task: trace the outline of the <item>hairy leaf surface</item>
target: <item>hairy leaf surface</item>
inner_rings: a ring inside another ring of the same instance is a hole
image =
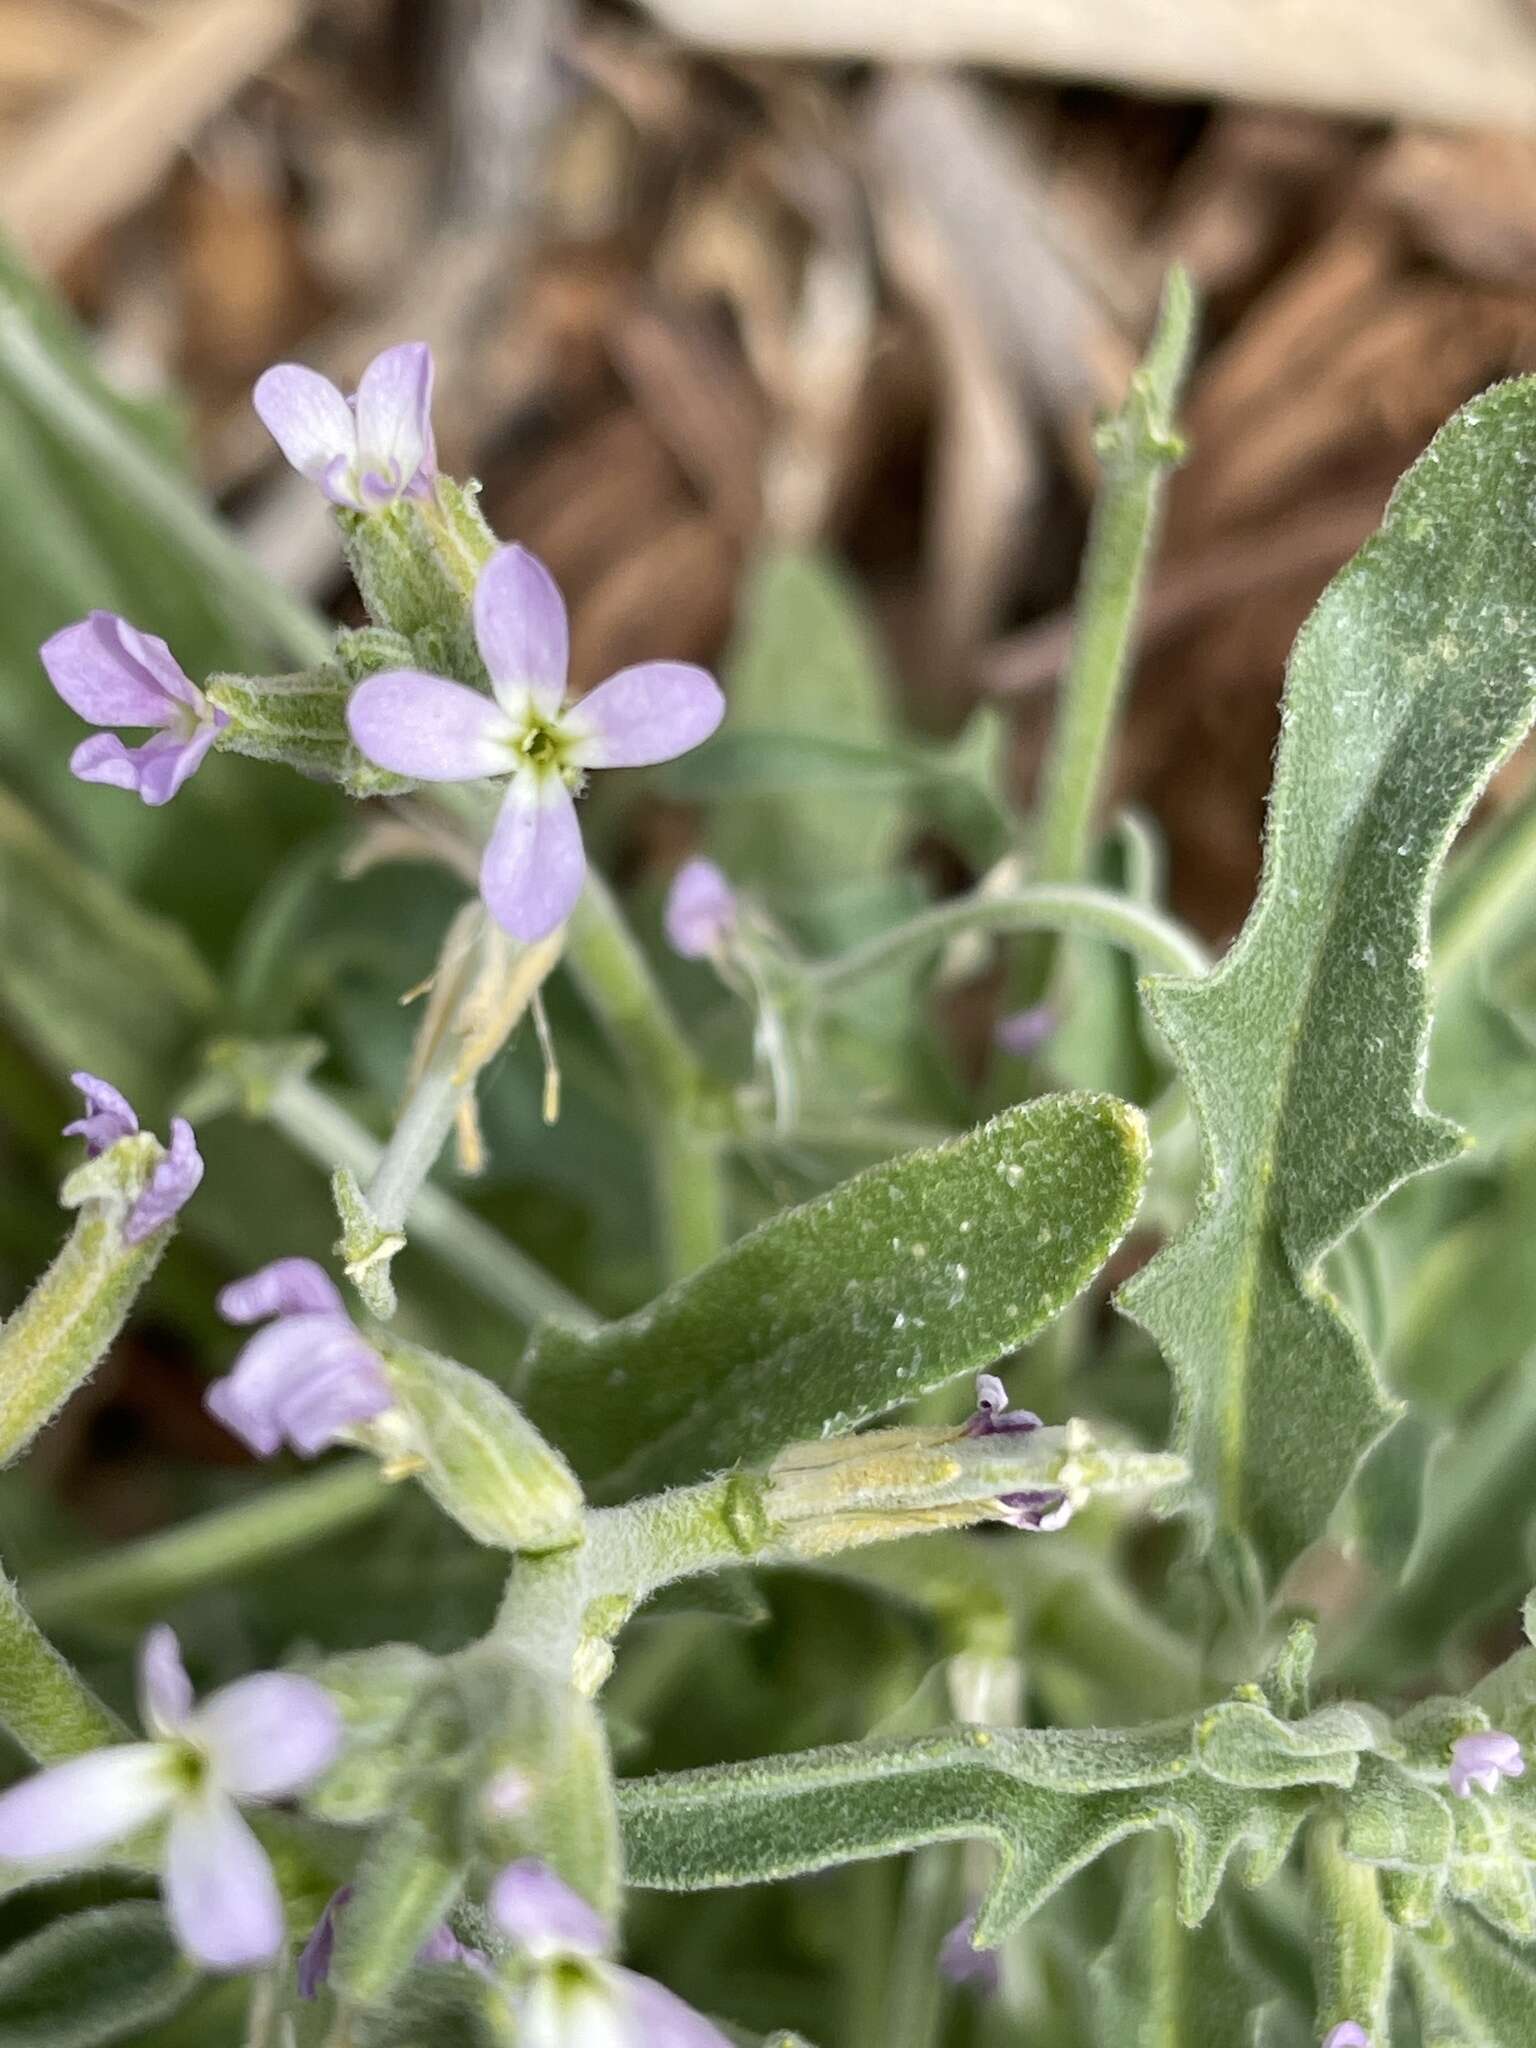
[[[1319,1279],[1321,1257],[1398,1183],[1455,1155],[1457,1129],[1425,1109],[1422,1091],[1429,1013],[1425,972],[1428,899],[1446,848],[1493,769],[1525,730],[1536,701],[1536,499],[1530,470],[1536,386],[1525,380],[1494,389],[1457,414],[1398,488],[1383,529],[1332,584],[1298,638],[1290,666],[1260,897],[1232,952],[1205,981],[1153,980],[1147,998],[1190,1089],[1205,1137],[1205,1178],[1196,1219],[1119,1297],[1161,1345],[1178,1382],[1178,1444],[1194,1473],[1188,1504],[1234,1568],[1275,1577],[1316,1533],[1392,1412],[1361,1339]]]
[[[1024,1104],[955,1142],[878,1166],[807,1204],[777,1216],[637,1314],[590,1333],[552,1324],[537,1335],[523,1364],[520,1398],[530,1418],[565,1452],[584,1479],[602,1478],[608,1495],[685,1483],[738,1460],[769,1456],[790,1441],[839,1430],[991,1363],[1032,1335],[1087,1284],[1129,1225],[1141,1195],[1147,1143],[1140,1113],[1109,1097],[1061,1096]]]

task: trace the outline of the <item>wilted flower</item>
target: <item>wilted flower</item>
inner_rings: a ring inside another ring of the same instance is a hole
[[[1512,1736],[1497,1729],[1461,1736],[1453,1745],[1449,1774],[1451,1789],[1458,1797],[1469,1798],[1475,1785],[1490,1795],[1496,1793],[1503,1778],[1519,1778],[1526,1769],[1521,1744]]]
[[[1041,1419],[1030,1410],[1009,1410],[1006,1388],[996,1375],[981,1372],[976,1379],[977,1410],[967,1425],[968,1434],[975,1436],[1029,1433],[1042,1427]]]
[[[499,923],[515,938],[530,943],[551,934],[569,916],[582,890],[586,863],[573,800],[590,768],[649,765],[676,757],[709,737],[723,716],[724,700],[712,677],[694,665],[657,660],[623,669],[578,701],[567,701],[568,627],[565,605],[548,571],[526,550],[513,545],[497,552],[481,572],[474,597],[474,625],[495,696],[416,669],[383,672],[364,681],[349,700],[348,721],[355,744],[374,764],[419,781],[452,782],[511,777],[479,871],[482,896]]]
[[[90,1752],[43,1771],[0,1796],[0,1860],[27,1863],[88,1856],[160,1820],[168,1822],[160,1872],[167,1910],[178,1942],[193,1959],[213,1970],[252,1969],[276,1956],[285,1935],[281,1900],[266,1854],[238,1811],[238,1803],[265,1803],[294,1796],[316,1780],[334,1760],[342,1739],[339,1713],[324,1688],[302,1675],[257,1674],[220,1689],[197,1708],[173,1630],[159,1625],[145,1637],[139,1656],[140,1714],[149,1740]]]
[[[703,959],[719,953],[735,927],[738,913],[737,897],[721,868],[703,857],[689,860],[677,872],[668,891],[664,909],[664,929],[671,948],[684,959]]]
[[[100,732],[79,743],[71,756],[70,771],[79,779],[135,791],[148,806],[164,805],[195,771],[228,719],[182,671],[163,639],[139,631],[116,614],[100,610],[52,635],[40,649],[40,659],[57,694],[85,720],[96,725],[156,729],[154,737],[130,750],[115,733]]]
[[[141,1243],[173,1218],[200,1184],[205,1170],[190,1123],[177,1117],[171,1121],[171,1143],[128,1212],[120,1233],[128,1245]],[[112,1084],[81,1070],[70,1078],[85,1100],[86,1114],[63,1127],[63,1135],[83,1137],[88,1157],[95,1158],[123,1138],[137,1133],[140,1127],[136,1111]]]
[[[334,1955],[337,1918],[352,1896],[352,1887],[346,1885],[333,1894],[298,1958],[296,1975],[299,1996],[312,2001],[328,1979]],[[486,1968],[486,1959],[481,1952],[461,1942],[446,1921],[423,1943],[416,1956],[417,1963],[423,1965],[458,1962],[477,1969]]]
[[[974,1913],[966,1916],[945,1936],[938,1953],[938,1967],[951,1982],[972,1987],[983,1993],[994,1993],[999,1987],[1001,1976],[1000,1963],[996,1949],[977,1948],[974,1944],[976,1917]]]
[[[384,351],[368,365],[351,400],[324,376],[300,365],[282,364],[265,371],[253,390],[254,408],[292,466],[318,484],[332,503],[366,514],[386,508],[404,496],[425,496],[436,473],[435,445],[430,416],[434,369],[430,350],[425,343],[404,343]]]
[[[489,1902],[492,1918],[530,1966],[518,1994],[518,2039],[533,2048],[673,2048],[729,2048],[724,2036],[709,2022],[658,1983],[611,1962],[612,1932],[602,1917],[542,1863],[529,1859],[507,1866],[495,1881]]]
[[[301,1456],[313,1456],[357,1425],[377,1417],[394,1404],[381,1361],[352,1324],[339,1291],[314,1260],[285,1257],[224,1288],[218,1299],[219,1313],[229,1322],[243,1324],[275,1318],[244,1346],[229,1374],[210,1385],[204,1397],[205,1408],[260,1456],[271,1456],[287,1441]]]
[[[1355,2021],[1347,2020],[1333,2027],[1323,2041],[1322,2048],[1372,2048],[1365,2030]]]
[[[1027,1058],[1039,1050],[1051,1036],[1057,1021],[1053,1008],[1048,1003],[1040,1003],[1001,1017],[994,1026],[993,1039],[998,1049],[1016,1057]]]

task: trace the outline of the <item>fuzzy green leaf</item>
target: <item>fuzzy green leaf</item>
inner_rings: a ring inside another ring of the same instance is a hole
[[[1536,386],[1521,380],[1490,392],[1456,415],[1400,486],[1381,532],[1336,579],[1300,635],[1291,661],[1260,900],[1232,951],[1208,979],[1148,983],[1148,1004],[1174,1052],[1199,1114],[1207,1156],[1203,1195],[1193,1224],[1122,1292],[1120,1302],[1161,1344],[1179,1385],[1178,1445],[1195,1474],[1187,1504],[1235,1574],[1276,1576],[1321,1529],[1363,1455],[1393,1414],[1361,1339],[1318,1277],[1321,1257],[1397,1184],[1456,1155],[1456,1128],[1425,1109],[1421,1090],[1429,1016],[1425,963],[1429,896],[1446,848],[1493,769],[1526,729],[1536,698],[1536,503],[1528,478]]]
[[[1510,2048],[1529,2039],[1532,2015],[1536,2008],[1536,1965],[1529,1950],[1521,1950],[1480,1923],[1468,1912],[1452,1915],[1453,1939],[1449,1944],[1414,1942],[1407,1954],[1424,2048]]]
[[[734,1462],[769,1456],[788,1442],[840,1430],[991,1363],[1032,1335],[1087,1284],[1129,1225],[1141,1195],[1147,1143],[1140,1113],[1109,1097],[1063,1096],[1029,1102],[951,1144],[878,1166],[816,1200],[774,1218],[640,1313],[591,1333],[551,1324],[536,1337],[523,1364],[521,1400],[533,1422],[611,1497],[687,1482]],[[618,1446],[639,1446],[615,1469]]]
[[[197,1981],[193,1969],[177,1952],[159,1905],[150,1902],[128,1901],[61,1918],[0,1955],[0,2048],[98,2048],[139,2038],[141,2029],[169,2017],[185,2000]]]
[[[1278,1867],[1319,1786],[1350,1784],[1360,1761],[1340,1722],[1326,1715],[1286,1724],[1249,1702],[1234,1700],[1189,1720],[1122,1732],[956,1728],[908,1741],[871,1741],[640,1780],[619,1788],[628,1877],[636,1884],[684,1890],[759,1881],[962,1838],[988,1839],[999,1852],[998,1874],[978,1917],[977,1940],[993,1944],[1040,1906],[1066,1879],[1125,1836],[1164,1826],[1173,1833],[1178,1858],[1177,1913],[1186,1926],[1203,1920],[1231,1857],[1241,1849],[1245,1881],[1260,1882]],[[1218,1778],[1207,1765],[1214,1754],[1227,1775]]]

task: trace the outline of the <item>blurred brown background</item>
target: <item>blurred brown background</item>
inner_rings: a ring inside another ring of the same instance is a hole
[[[985,692],[1016,705],[1021,787],[1039,752],[1094,475],[1092,421],[1121,392],[1171,258],[1190,265],[1207,304],[1187,418],[1193,457],[1176,481],[1119,768],[1120,791],[1153,811],[1170,840],[1175,902],[1216,938],[1236,927],[1252,890],[1285,650],[1316,592],[1377,521],[1391,483],[1454,406],[1493,379],[1536,366],[1536,8],[1515,0],[1186,0],[1175,31],[1147,1],[912,0],[659,0],[654,9],[551,0],[0,0],[0,223],[98,332],[106,366],[131,389],[185,388],[206,481],[268,567],[328,603],[343,583],[323,503],[276,459],[247,402],[251,379],[272,360],[295,355],[346,381],[387,341],[424,336],[438,352],[438,432],[446,465],[483,476],[492,524],[546,556],[572,597],[583,678],[657,649],[710,661],[721,652],[743,559],[762,536],[823,539],[853,565],[884,621],[914,722],[948,732]]]

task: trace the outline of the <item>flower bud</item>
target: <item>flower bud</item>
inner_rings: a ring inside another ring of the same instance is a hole
[[[342,635],[332,657],[312,669],[271,677],[218,674],[207,683],[206,696],[224,717],[217,741],[224,750],[292,767],[309,778],[334,782],[356,798],[395,793],[411,788],[410,780],[381,769],[364,757],[351,738],[346,721],[346,704],[356,684],[368,676],[412,660],[411,645],[393,633],[371,629]]]
[[[346,558],[372,622],[411,642],[412,657],[393,666],[419,666],[465,683],[483,685],[487,678],[476,643],[471,606],[478,574],[498,546],[476,503],[478,488],[439,475],[428,494],[402,498],[385,509],[367,514],[340,510],[337,515]]]

